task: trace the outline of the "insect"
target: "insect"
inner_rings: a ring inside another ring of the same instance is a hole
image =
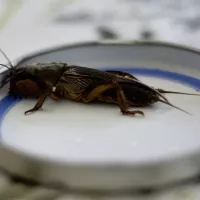
[[[135,114],[145,115],[141,110],[131,110],[130,107],[141,107],[148,106],[157,102],[161,102],[175,108],[187,113],[186,111],[176,106],[171,104],[163,94],[168,93],[196,95],[198,94],[181,93],[181,92],[166,91],[161,89],[156,89],[147,85],[132,75],[128,73],[120,71],[108,70],[103,71],[91,68],[65,64],[67,63],[38,63],[18,68],[14,67],[4,52],[0,50],[8,61],[10,66],[2,64],[0,64],[8,69],[8,73],[3,78],[1,82],[0,89],[9,82],[9,95],[17,96],[19,95],[25,97],[34,97],[38,99],[34,107],[24,112],[26,114],[31,113],[41,109],[45,100],[49,97],[55,100],[65,99],[85,103],[89,103],[97,101],[113,103],[117,104],[124,115],[137,115]]]

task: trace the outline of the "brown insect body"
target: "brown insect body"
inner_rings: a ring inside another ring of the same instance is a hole
[[[111,101],[117,100],[117,84],[123,90],[126,100],[135,101],[136,104],[140,104],[147,105],[151,103],[155,100],[156,101],[153,97],[159,94],[154,89],[147,86],[141,83],[142,82],[137,82],[122,76],[117,76],[111,72],[103,71],[98,70],[84,67],[76,66],[67,66],[63,74],[58,82],[55,87],[55,94],[61,98],[68,98],[73,100],[86,102],[89,101],[99,101],[97,100],[103,101],[107,99],[111,99]],[[93,92],[95,94],[92,96]]]
[[[144,113],[139,110],[129,110],[130,106],[140,107],[147,106],[159,101],[183,111],[183,110],[171,104],[161,93],[174,93],[169,91],[165,91],[161,89],[155,89],[143,83],[135,77],[125,72],[108,70],[106,71],[85,67],[77,66],[70,66],[65,63],[52,63],[40,63],[33,65],[28,65],[27,67],[15,68],[11,65],[11,68],[7,67],[10,73],[2,81],[1,88],[7,83],[10,82],[10,88],[9,95],[20,95],[26,97],[37,97],[38,100],[35,106],[31,109],[25,112],[25,114],[41,109],[43,104],[47,97],[49,97],[55,100],[62,99],[68,99],[79,102],[88,103],[95,101],[100,101],[114,103],[118,104],[122,113],[132,115],[139,114],[143,115]]]

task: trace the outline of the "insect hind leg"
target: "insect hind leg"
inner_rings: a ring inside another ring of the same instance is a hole
[[[92,90],[88,95],[81,99],[81,101],[87,103],[99,98],[103,92],[104,92],[110,89],[116,89],[117,95],[117,102],[120,108],[122,113],[125,115],[134,115],[138,114],[143,115],[145,114],[141,111],[139,110],[129,110],[125,100],[125,96],[123,91],[120,86],[116,81],[113,81],[113,82],[109,84],[101,85]]]
[[[143,116],[144,116],[144,113],[142,111],[138,110],[129,110],[125,100],[125,95],[122,89],[118,83],[116,82],[113,83],[116,89],[118,100],[119,103],[118,103],[120,107],[122,114],[127,115],[134,115],[139,114]]]
[[[98,98],[101,94],[107,90],[114,88],[113,84],[104,84],[100,85],[94,89],[88,94],[84,97],[81,97],[80,101],[87,103],[92,101],[96,99],[98,99]]]

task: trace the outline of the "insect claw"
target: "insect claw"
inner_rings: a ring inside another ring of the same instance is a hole
[[[136,112],[134,113],[144,116],[144,112],[138,110],[133,112]]]
[[[29,111],[25,111],[24,114],[26,115],[32,112],[28,110]]]
[[[42,107],[41,108],[35,109],[35,108],[28,110],[24,112],[25,115],[30,114],[34,112],[39,110],[43,110]]]
[[[127,111],[122,111],[122,114],[126,115],[130,115],[135,116],[137,114],[144,116],[144,113],[142,111],[138,110],[131,111],[129,110],[125,110]]]

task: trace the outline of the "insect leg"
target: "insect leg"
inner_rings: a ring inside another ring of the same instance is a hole
[[[27,114],[31,112],[37,111],[37,110],[41,109],[44,102],[48,96],[50,94],[47,93],[43,93],[45,94],[40,95],[37,102],[33,108],[29,110],[25,111],[25,114]]]
[[[60,100],[59,99],[55,94],[51,93],[49,96],[50,98],[56,101]]]
[[[83,97],[81,97],[81,101],[86,102],[84,103],[90,102],[96,99],[98,99],[99,96],[104,92],[109,89],[110,89],[114,88],[113,84],[106,84],[104,85],[105,84],[101,85],[98,86],[90,92],[87,96]]]
[[[117,102],[120,107],[121,111],[123,114],[132,115],[139,114],[144,115],[144,113],[143,112],[138,110],[132,111],[128,110],[127,105],[125,101],[125,97],[124,93],[119,84],[115,81],[114,80],[112,84],[102,85],[101,85],[97,87],[85,97],[81,99],[84,102],[90,102],[96,99],[101,96],[102,93],[109,89],[113,89],[112,88],[116,89],[118,98]]]
[[[107,96],[100,95],[98,98],[99,101],[105,102],[118,104],[118,99],[116,98],[111,97]],[[128,107],[134,107],[132,106],[137,107],[144,107],[144,105],[142,104],[137,103],[139,104],[137,104],[130,101],[126,99],[126,105],[128,105]]]
[[[118,84],[115,80],[113,84],[115,85],[116,90],[119,103],[120,108],[122,113],[125,115],[132,115],[139,114],[144,116],[144,113],[142,111],[138,110],[128,110],[128,107],[125,100],[125,96],[123,91],[119,84]]]

